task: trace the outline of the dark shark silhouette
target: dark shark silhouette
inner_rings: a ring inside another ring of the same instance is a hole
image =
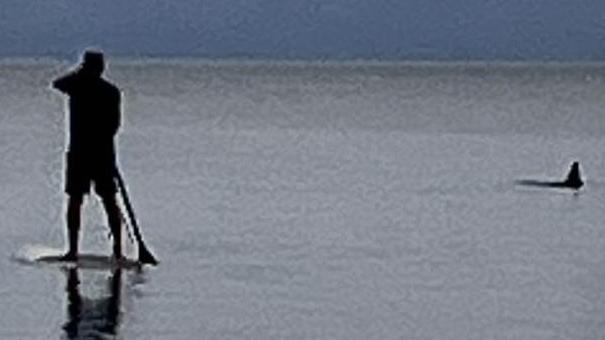
[[[577,190],[581,188],[584,183],[581,177],[579,166],[579,162],[576,161],[572,163],[569,173],[564,181],[550,181],[528,180],[521,180],[517,181],[517,184],[521,185],[554,188],[564,188]]]

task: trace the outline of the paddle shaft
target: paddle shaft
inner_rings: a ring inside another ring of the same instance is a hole
[[[153,256],[147,248],[143,240],[129,197],[123,178],[119,170],[116,167],[116,171],[115,175],[122,197],[133,231],[135,238],[137,242],[139,254],[139,261],[146,263],[157,264],[157,260]]]

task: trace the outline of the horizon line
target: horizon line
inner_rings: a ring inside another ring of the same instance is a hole
[[[112,57],[110,53],[107,61],[109,65],[114,63],[123,64],[132,64],[195,63],[213,65],[265,65],[274,64],[288,66],[303,66],[307,65],[320,66],[390,66],[423,65],[430,66],[447,65],[458,66],[462,65],[473,66],[505,65],[512,66],[535,66],[539,65],[548,66],[605,66],[605,60],[589,60],[581,59],[577,60],[527,59],[422,59],[388,59],[366,58],[352,58],[348,59],[340,58],[329,59],[261,58],[231,57],[215,58],[200,56],[132,56],[116,55]],[[52,55],[6,56],[0,55],[0,64],[53,62],[51,63],[69,64],[78,63],[75,59]]]

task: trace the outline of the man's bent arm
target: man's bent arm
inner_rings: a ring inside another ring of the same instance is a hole
[[[69,94],[72,92],[76,84],[76,80],[78,73],[74,71],[56,79],[52,82],[52,87],[64,93]]]
[[[121,94],[119,90],[114,93],[112,100],[111,99],[112,105],[110,109],[110,115],[111,113],[110,119],[109,132],[114,136],[116,135],[119,128],[121,124]]]

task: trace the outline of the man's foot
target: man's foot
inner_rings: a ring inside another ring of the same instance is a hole
[[[116,254],[115,252],[112,256],[112,260],[118,263],[123,261],[127,259],[121,254]]]
[[[77,255],[76,253],[68,252],[59,258],[60,261],[71,262],[76,262],[77,260]]]

